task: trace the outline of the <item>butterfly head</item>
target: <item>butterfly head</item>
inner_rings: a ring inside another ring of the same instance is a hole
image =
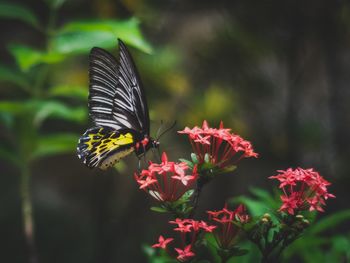
[[[155,149],[159,148],[160,144],[161,143],[157,140],[153,139],[151,139],[151,148],[157,148]]]
[[[136,153],[138,156],[142,155],[147,151],[152,148],[159,148],[160,143],[159,141],[149,137],[145,136],[140,142],[136,143],[135,148]]]

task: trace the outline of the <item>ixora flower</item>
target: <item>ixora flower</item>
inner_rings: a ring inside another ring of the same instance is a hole
[[[307,210],[311,211],[316,210],[322,212],[325,210],[321,207],[325,205],[325,200],[336,197],[332,194],[328,193],[327,187],[331,184],[323,178],[320,174],[312,169],[306,169],[298,168],[294,169],[290,168],[286,170],[278,170],[279,174],[269,177],[269,179],[277,179],[280,183],[279,187],[283,190],[284,195],[281,195],[282,205],[279,210],[293,215],[300,211]]]
[[[191,260],[195,256],[194,247],[196,241],[199,235],[206,232],[212,232],[217,226],[209,225],[203,221],[199,221],[191,219],[183,219],[177,218],[173,221],[169,221],[170,224],[176,225],[173,230],[180,233],[180,239],[179,241],[181,248],[174,248],[175,252],[177,253],[176,258],[179,262],[185,262]],[[167,244],[173,241],[173,238],[164,239],[164,237],[160,236],[157,243],[151,246],[155,248],[159,248],[167,250]]]
[[[233,247],[237,243],[240,231],[240,229],[236,224],[243,224],[249,222],[249,217],[246,213],[244,205],[240,205],[233,211],[227,209],[227,204],[225,204],[224,209],[217,211],[207,211],[210,220],[215,222],[217,227],[214,231],[214,236],[218,245],[222,249],[229,249]]]
[[[162,202],[172,202],[176,201],[186,193],[194,184],[198,176],[197,173],[197,167],[195,166],[191,170],[187,164],[183,162],[177,163],[168,161],[165,151],[162,155],[162,162],[159,164],[154,163],[150,163],[148,169],[142,170],[140,174],[136,173],[134,175],[136,182],[141,186],[138,188],[142,189],[148,193],[155,199]]]
[[[154,248],[159,248],[166,249],[167,245],[174,240],[172,239],[174,238],[167,238],[165,239],[161,234],[158,239],[158,243],[157,243],[151,246]]]
[[[188,260],[189,259],[190,259],[195,256],[195,255],[196,254],[191,251],[192,247],[193,246],[189,245],[187,246],[183,249],[184,250],[177,248],[175,248],[175,250],[178,254],[177,258],[180,262],[184,262]]]
[[[194,152],[197,156],[199,165],[206,161],[215,166],[222,168],[228,165],[237,163],[241,158],[255,157],[259,156],[254,151],[250,142],[245,140],[238,135],[233,134],[230,129],[224,128],[222,120],[218,129],[209,127],[207,121],[203,121],[202,129],[196,126],[191,129],[187,127],[183,130],[177,132],[181,134],[187,134],[188,136]]]

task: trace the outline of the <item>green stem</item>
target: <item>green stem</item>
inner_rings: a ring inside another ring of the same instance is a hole
[[[44,64],[41,70],[38,74],[36,80],[34,84],[34,92],[33,96],[36,98],[39,98],[43,96],[44,92],[44,86],[47,80],[48,74],[50,69],[50,65],[46,64]],[[55,35],[55,28],[57,17],[57,9],[51,7],[49,11],[49,16],[47,25],[45,30],[46,44],[46,50],[49,54],[51,49],[50,42],[51,38]]]
[[[193,208],[189,215],[189,218],[193,218],[193,217],[195,213],[196,208],[197,210],[198,203],[202,188],[202,185],[197,182],[197,186],[194,193],[193,204]]]
[[[29,257],[29,263],[38,263],[38,260],[36,250],[33,219],[33,213],[31,196],[30,191],[30,172],[27,166],[21,169],[20,184],[21,203],[22,207],[22,220],[25,238],[27,250]]]

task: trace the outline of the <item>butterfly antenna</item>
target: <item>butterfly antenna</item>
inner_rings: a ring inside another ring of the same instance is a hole
[[[165,130],[158,136],[157,137],[157,141],[165,134],[175,127],[176,123],[176,119],[171,126]]]
[[[156,138],[159,138],[159,135],[161,130],[163,126],[163,120],[161,120],[160,123],[160,125],[158,129],[156,134]]]
[[[144,164],[147,165],[146,156],[146,151],[145,146],[143,146],[144,152],[143,156]]]
[[[138,158],[138,172],[140,175],[141,171],[141,160],[142,159]]]

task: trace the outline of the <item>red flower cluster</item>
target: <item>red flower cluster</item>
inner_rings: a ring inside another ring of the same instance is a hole
[[[294,169],[290,168],[286,170],[278,170],[279,174],[278,175],[269,177],[271,179],[277,179],[280,183],[279,188],[282,188],[284,195],[281,195],[281,199],[283,203],[279,210],[287,212],[293,216],[297,211],[307,210],[311,211],[316,210],[322,212],[324,211],[321,205],[325,205],[325,200],[329,198],[335,198],[334,195],[327,192],[327,187],[331,184],[327,181],[317,172],[312,169],[306,169],[298,168]]]
[[[142,189],[148,193],[154,198],[159,201],[166,202],[173,202],[177,200],[187,191],[192,187],[198,176],[196,165],[192,170],[190,175],[186,175],[186,173],[189,168],[187,164],[183,162],[177,163],[173,162],[169,162],[165,151],[162,155],[162,163],[158,164],[150,162],[150,164],[147,170],[143,170],[140,174],[135,173],[134,175],[135,179],[140,186],[139,188]]]
[[[214,165],[217,165],[221,168],[229,165],[233,158],[238,153],[243,153],[234,161],[238,162],[241,158],[252,157],[256,157],[259,155],[255,153],[250,142],[245,140],[239,136],[234,134],[230,132],[231,130],[223,127],[223,122],[220,123],[219,129],[209,127],[207,121],[203,121],[202,129],[196,126],[191,129],[187,127],[182,131],[178,131],[178,133],[183,134],[187,134],[194,151],[198,158],[200,164],[204,162],[206,153],[208,154],[210,163]]]
[[[233,247],[237,241],[238,235],[240,231],[239,227],[234,222],[241,223],[245,223],[249,221],[249,217],[246,213],[244,205],[239,205],[237,209],[233,211],[227,210],[227,203],[225,206],[222,210],[216,211],[206,211],[209,215],[209,219],[215,221],[217,226],[214,232],[215,239],[219,247],[223,249],[229,249]]]
[[[180,232],[181,240],[181,248],[174,248],[177,254],[176,259],[181,262],[185,262],[189,260],[195,256],[193,249],[194,244],[197,239],[198,235],[203,232],[212,232],[217,226],[209,225],[203,221],[198,221],[191,219],[182,219],[178,218],[174,221],[169,221],[169,223],[177,225],[174,229],[174,231]],[[164,239],[164,237],[160,235],[158,242],[151,247],[157,248],[161,248],[167,250],[168,243],[172,242],[173,238]]]

